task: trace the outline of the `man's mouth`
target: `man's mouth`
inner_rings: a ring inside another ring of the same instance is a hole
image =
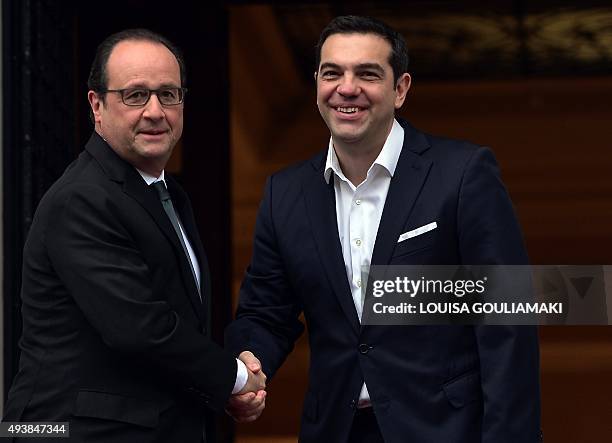
[[[346,114],[353,114],[358,112],[364,108],[356,107],[335,107],[336,110],[341,113]]]

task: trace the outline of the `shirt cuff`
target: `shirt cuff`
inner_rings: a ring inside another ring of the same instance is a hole
[[[245,364],[240,360],[236,358],[237,364],[237,371],[235,384],[231,394],[235,394],[239,392],[244,388],[247,383],[248,379],[248,372]]]

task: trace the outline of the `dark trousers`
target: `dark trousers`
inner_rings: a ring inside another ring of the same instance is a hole
[[[348,443],[385,443],[380,430],[372,407],[362,409],[357,409],[352,425]]]

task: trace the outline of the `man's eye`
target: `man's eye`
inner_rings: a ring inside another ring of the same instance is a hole
[[[361,74],[362,79],[363,78],[368,79],[376,79],[380,78],[380,75],[378,73],[370,71],[366,71]]]
[[[335,71],[325,71],[320,75],[324,78],[334,78],[338,76],[339,74]]]
[[[125,92],[125,99],[132,100],[138,100],[146,97],[147,95],[147,91],[145,90],[140,89],[136,89],[134,90],[129,90]]]
[[[175,99],[177,95],[176,89],[172,88],[173,89],[165,89],[160,91],[160,94],[165,98],[171,99]]]

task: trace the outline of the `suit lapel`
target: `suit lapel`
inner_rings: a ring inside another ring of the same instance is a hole
[[[359,332],[359,322],[348,281],[338,232],[333,181],[329,184],[324,180],[323,168],[325,157],[318,156],[313,161],[311,174],[307,174],[303,185],[308,216],[310,221],[320,258],[330,283],[344,312],[355,332]]]
[[[207,315],[210,313],[211,301],[209,270],[207,258],[203,247],[201,241],[195,221],[192,208],[188,198],[185,193],[172,177],[167,175],[166,180],[171,197],[175,203],[175,207],[189,241],[193,249],[200,268],[200,287],[202,302],[198,304],[199,309],[204,309],[202,313],[202,318],[206,318],[206,325],[210,325],[210,320]],[[208,309],[203,308],[208,307]]]
[[[188,296],[200,320],[204,323],[205,317],[203,306],[200,300],[191,270],[179,239],[171,223],[162,206],[156,191],[147,185],[135,169],[116,154],[98,134],[94,133],[86,146],[87,150],[94,156],[111,180],[123,184],[123,191],[141,205],[150,215],[172,246],[180,264],[179,268],[186,287],[188,291]]]
[[[126,172],[123,191],[135,200],[149,213],[173,247],[176,256],[180,264],[179,268],[185,285],[188,290],[188,295],[193,307],[201,321],[205,322],[202,303],[199,296],[189,262],[178,237],[171,223],[160,202],[157,192],[146,184],[136,170]],[[184,225],[183,218],[180,222]],[[171,194],[171,198],[175,197]]]
[[[423,134],[410,126],[406,121],[400,121],[405,130],[403,146],[394,175],[391,180],[379,226],[371,262],[372,265],[385,265],[389,263],[401,232],[420,192],[431,167],[433,161],[423,158],[420,154],[429,148],[427,140]]]

